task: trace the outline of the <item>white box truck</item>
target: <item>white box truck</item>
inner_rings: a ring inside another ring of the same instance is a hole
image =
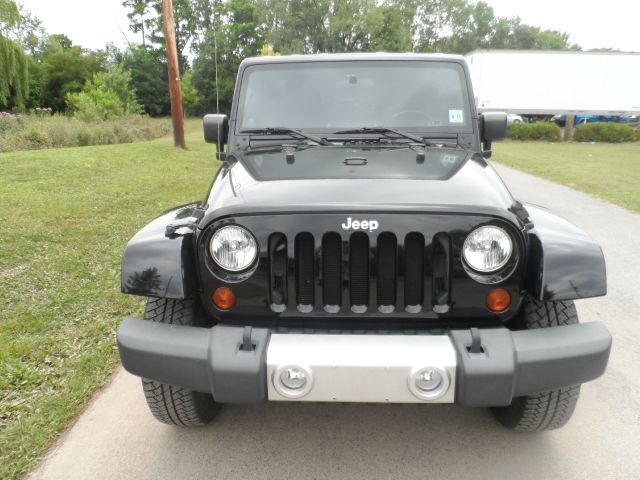
[[[497,51],[475,51],[465,56],[470,69],[477,105],[480,111],[504,111],[513,113],[549,115],[563,113],[577,114],[584,113],[607,115],[637,115],[640,111],[640,54],[633,53],[553,51]]]

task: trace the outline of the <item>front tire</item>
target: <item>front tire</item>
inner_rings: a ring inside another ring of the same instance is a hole
[[[530,432],[552,430],[560,428],[568,422],[574,412],[580,392],[580,385],[573,385],[513,399],[512,404],[506,407],[497,407],[492,409],[495,416],[505,427],[519,431]],[[525,303],[521,320],[523,329],[549,328],[557,326],[577,324],[579,320],[573,301],[544,302],[530,299]]]
[[[149,408],[154,417],[161,422],[171,425],[186,426],[202,426],[208,424],[215,416],[220,407],[211,395],[143,378],[142,382],[144,394]],[[194,326],[198,324],[197,305],[194,299],[177,300],[160,298],[161,299],[149,299],[145,310],[144,319],[163,323]]]

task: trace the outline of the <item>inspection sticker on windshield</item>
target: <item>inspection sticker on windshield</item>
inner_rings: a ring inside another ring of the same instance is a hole
[[[452,123],[462,123],[464,122],[463,115],[463,110],[449,110],[449,122]]]

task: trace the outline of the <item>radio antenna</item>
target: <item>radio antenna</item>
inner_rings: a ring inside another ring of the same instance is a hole
[[[216,2],[215,0],[212,2],[213,22],[214,44],[214,56],[215,78],[216,102],[216,113],[220,113],[219,110],[219,96],[218,73],[218,56],[217,41],[216,8]]]

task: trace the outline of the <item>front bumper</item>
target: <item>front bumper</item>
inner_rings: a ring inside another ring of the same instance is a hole
[[[611,337],[605,326],[600,322],[525,331],[511,331],[505,328],[489,328],[477,330],[452,330],[442,334],[416,334],[412,335],[376,334],[276,333],[268,329],[219,325],[210,329],[166,324],[127,318],[120,327],[117,337],[122,364],[132,374],[201,392],[210,392],[219,403],[249,403],[270,400],[413,403],[455,403],[467,406],[502,406],[510,404],[513,398],[561,387],[583,383],[598,378],[606,368],[611,346]],[[281,374],[289,370],[295,374],[304,373],[305,387],[297,390],[288,389],[280,382]],[[426,384],[428,389],[416,388]]]

